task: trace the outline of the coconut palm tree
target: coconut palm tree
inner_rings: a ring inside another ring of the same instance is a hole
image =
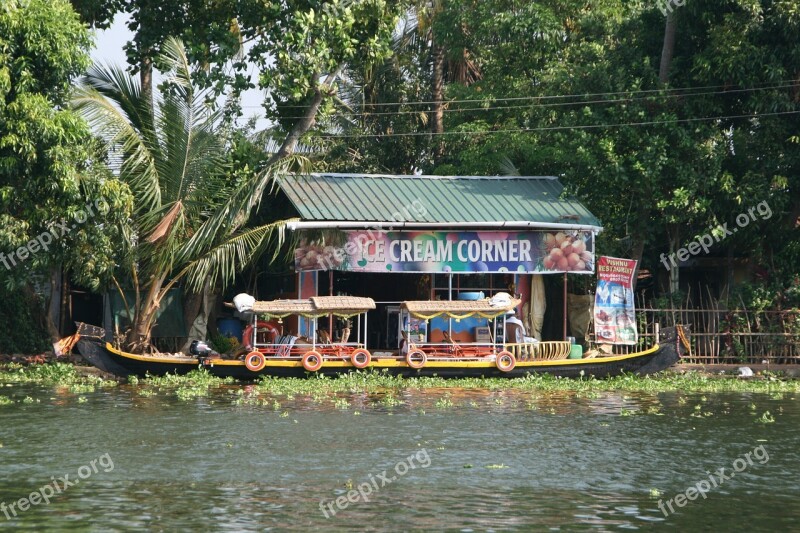
[[[131,191],[135,200],[135,208],[119,250],[119,269],[114,280],[125,301],[119,278],[129,279],[136,301],[125,303],[131,323],[126,339],[128,349],[141,351],[147,349],[160,304],[169,290],[180,282],[194,292],[206,286],[229,283],[237,273],[269,247],[279,250],[284,237],[285,220],[246,228],[245,223],[276,175],[293,165],[303,165],[295,155],[282,158],[257,174],[231,175],[226,146],[218,132],[221,117],[208,104],[208,95],[192,87],[190,66],[182,42],[171,37],[164,45],[158,63],[165,74],[165,81],[151,106],[139,82],[117,66],[94,66],[86,75],[75,92],[73,103],[107,144],[110,166]]]

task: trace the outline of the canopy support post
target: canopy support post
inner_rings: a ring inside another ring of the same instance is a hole
[[[563,340],[567,340],[567,336],[568,331],[567,326],[567,274],[564,272],[563,289]]]
[[[329,272],[329,296],[334,296],[334,289],[333,272],[331,269]],[[332,313],[329,317],[328,332],[332,342],[334,335],[333,324],[333,317]]]
[[[497,323],[498,321],[496,316],[492,321],[493,325],[493,334],[492,338],[493,342],[494,350],[496,353],[499,344],[502,346],[497,336]],[[505,337],[505,315],[503,315],[504,326],[503,333]]]
[[[453,273],[449,271],[448,276],[448,300],[452,302],[452,289]],[[448,315],[448,334],[452,340],[452,320]]]
[[[449,274],[448,272],[448,300],[452,301],[452,288],[453,275],[451,271]]]

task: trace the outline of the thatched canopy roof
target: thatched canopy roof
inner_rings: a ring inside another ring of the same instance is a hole
[[[370,298],[346,296],[318,296],[307,299],[260,301],[256,301],[253,306],[253,312],[259,315],[281,317],[295,314],[310,317],[316,317],[331,314],[344,317],[353,316],[376,308],[374,300]]]
[[[489,298],[481,300],[465,300],[443,301],[434,300],[418,301],[406,301],[401,304],[401,308],[408,310],[411,315],[417,318],[429,319],[438,316],[453,318],[466,318],[472,316],[480,316],[484,318],[494,318],[502,315],[521,304],[519,299],[511,299],[507,306],[491,306]]]

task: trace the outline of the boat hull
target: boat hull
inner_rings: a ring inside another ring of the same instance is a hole
[[[491,358],[475,358],[467,359],[445,358],[429,360],[422,369],[411,368],[402,358],[374,358],[369,368],[374,371],[407,377],[422,376],[436,376],[446,378],[493,377],[516,378],[539,374],[547,374],[566,378],[593,377],[600,379],[626,374],[648,375],[668,368],[680,360],[681,346],[674,328],[664,328],[659,344],[648,350],[627,355],[587,359],[567,359],[552,361],[519,361],[511,371],[500,371]],[[192,357],[166,357],[129,354],[115,349],[98,336],[82,336],[77,345],[79,351],[87,361],[102,370],[121,377],[150,375],[185,374],[201,366],[217,377],[252,380],[262,376],[289,377],[307,377],[316,374],[334,376],[358,370],[348,361],[342,359],[326,360],[321,369],[315,373],[307,372],[298,359],[268,358],[264,367],[258,371],[250,371],[241,360],[208,359],[202,360]]]

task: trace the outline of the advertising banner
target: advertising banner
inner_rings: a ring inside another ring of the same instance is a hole
[[[548,232],[544,231],[474,232],[415,231],[403,232],[368,230],[343,231],[342,244],[325,246],[304,242],[295,251],[295,271],[331,270],[370,272],[460,273],[465,272],[569,273],[590,274],[594,272],[594,233],[578,231]]]
[[[638,339],[633,292],[633,278],[637,261],[631,260],[600,256],[597,262],[597,288],[595,296],[594,315],[594,323],[597,342],[601,343],[635,345]]]

